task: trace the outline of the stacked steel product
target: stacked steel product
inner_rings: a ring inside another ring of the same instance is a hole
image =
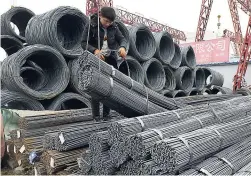
[[[14,53],[15,53],[22,48],[23,48],[23,43],[21,41],[14,37],[9,35],[2,35],[0,36],[1,40],[1,46],[5,51],[8,56]]]
[[[233,122],[225,123],[198,130],[191,132],[169,139],[160,141],[154,145],[151,150],[151,154],[154,161],[156,163],[166,170],[166,172],[171,173],[175,172],[180,168],[190,163],[195,160],[208,155],[212,153],[216,152],[226,147],[228,147],[236,143],[245,138],[251,134],[250,128],[251,126],[251,122],[250,117],[246,117],[248,118],[238,120]]]
[[[42,156],[41,160],[46,168],[47,174],[54,174],[58,171],[65,169],[67,166],[67,164],[76,163],[77,165],[77,161],[76,158],[84,152],[85,148],[80,148],[82,149],[78,149],[65,152],[60,152],[52,150],[53,151],[48,150],[43,153]]]
[[[205,67],[203,68],[205,75],[206,85],[207,87],[211,87],[212,85],[221,86],[219,87],[223,86],[224,80],[223,74],[222,76],[220,73],[213,70],[209,68],[205,68]]]
[[[241,142],[231,146],[226,149],[225,149],[206,160],[194,167],[194,169],[190,169],[180,174],[183,175],[199,175],[203,174],[210,175],[208,174],[217,175],[232,175],[234,174],[244,166],[250,162],[251,162],[251,137],[248,137],[248,138]]]
[[[242,167],[239,171],[234,174],[234,176],[250,176],[251,174],[251,162],[249,162],[246,166]]]
[[[206,107],[212,110],[211,111],[201,112],[197,111],[197,116],[191,116],[187,119],[182,118],[175,121],[171,121],[170,123],[162,123],[158,125],[150,127],[151,128],[146,127],[143,132],[138,131],[133,134],[128,133],[119,138],[117,135],[117,139],[113,139],[114,142],[110,149],[110,154],[112,161],[116,167],[118,167],[130,158],[137,159],[135,160],[147,158],[150,148],[156,141],[160,140],[160,136],[164,137],[165,131],[167,135],[177,133],[182,133],[195,130],[202,127],[200,122],[205,121],[204,126],[209,126],[210,124],[219,123],[219,119],[217,118],[215,113],[219,111],[219,114],[223,114],[223,116],[227,118],[227,120],[235,118],[236,114],[242,117],[241,115],[245,116],[247,112],[251,109],[243,105],[237,108],[236,106],[244,102],[248,105],[250,104],[249,98],[237,98],[239,99],[234,99],[230,101],[222,103],[216,103]],[[116,131],[111,131],[110,139],[109,139],[112,144],[112,139]],[[179,129],[178,132],[174,130]],[[145,120],[142,118],[142,122]],[[193,125],[188,125],[191,123]],[[196,115],[196,113],[192,114]],[[211,117],[211,121],[209,120]]]
[[[90,174],[91,175],[90,173],[93,171],[92,168],[92,156],[94,155],[92,155],[90,150],[88,150],[84,151],[81,155],[81,157],[77,158],[78,163],[79,167],[79,175],[86,175]]]
[[[232,94],[232,90],[228,88],[217,86],[212,86],[211,89],[211,94]]]
[[[223,107],[214,112],[208,112],[193,116],[191,118],[179,121],[174,124],[167,124],[157,128],[150,129],[144,132],[131,136],[130,135],[129,142],[130,149],[129,154],[134,160],[139,159],[145,159],[149,156],[150,152],[150,148],[154,145],[154,143],[162,139],[169,138],[178,134],[182,134],[212,125],[218,123],[228,122],[229,121],[239,119],[246,117],[246,113],[250,112],[251,108],[247,107],[251,104],[250,103],[246,103],[239,106],[235,106],[229,109],[229,107]],[[218,116],[221,119],[217,119]]]

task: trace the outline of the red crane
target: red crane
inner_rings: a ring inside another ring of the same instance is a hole
[[[127,11],[122,9],[116,8],[117,16],[118,18],[126,24],[132,25],[133,24],[138,23],[142,23],[146,25],[154,32],[165,31],[169,32],[177,43],[179,43],[180,40],[185,41],[186,41],[186,36],[184,32],[170,27],[166,25],[162,24],[158,22],[144,17]],[[113,7],[113,0],[86,0],[86,14],[89,15],[95,13],[97,13],[99,8],[97,7],[109,6]]]

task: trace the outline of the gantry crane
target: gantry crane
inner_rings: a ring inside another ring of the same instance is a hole
[[[243,39],[240,23],[239,17],[237,9],[238,5],[240,5],[240,7],[245,13],[249,14],[250,12],[250,0],[228,0],[228,3],[234,28],[234,33],[231,32],[227,30],[224,30],[224,35],[230,37],[231,40],[237,44],[238,44],[238,48],[237,46],[235,51],[240,53],[240,59],[236,75],[234,77],[234,82],[233,89],[234,91],[242,86],[243,81],[247,68],[248,62],[250,59],[251,54],[250,50],[251,38],[251,15],[249,20],[245,38]],[[212,8],[213,0],[202,0],[202,2],[200,14],[197,28],[196,37],[195,41],[202,41],[204,38],[205,33],[210,14]]]
[[[146,18],[140,15],[129,12],[126,10],[118,8],[116,8],[116,12],[118,19],[119,19],[126,24],[132,25],[133,24],[138,23],[142,23],[146,25],[154,32],[166,31],[170,33],[176,42],[179,43],[180,40],[185,41],[186,41],[186,36],[184,32],[170,27],[166,25],[160,23],[154,20]],[[86,0],[86,14],[89,15],[95,13],[97,13],[100,8],[100,7],[107,6],[113,6],[113,0]]]

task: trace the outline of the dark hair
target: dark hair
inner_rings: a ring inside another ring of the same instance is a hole
[[[116,15],[115,10],[111,7],[103,7],[101,10],[101,16],[102,16],[110,20],[110,21],[114,21],[116,17]]]

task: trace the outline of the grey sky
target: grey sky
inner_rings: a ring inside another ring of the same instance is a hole
[[[121,6],[125,8],[131,12],[137,12],[149,18],[153,18],[157,20],[162,23],[169,25],[169,26],[183,31],[187,33],[190,32],[195,33],[198,21],[200,11],[201,1],[203,0],[114,0],[114,6]],[[0,13],[1,14],[8,10],[13,2],[15,6],[22,6],[31,9],[34,13],[39,14],[43,13],[59,6],[69,5],[78,8],[85,13],[86,1],[84,0],[39,0],[41,1],[33,0],[1,0]],[[209,21],[207,28],[207,31],[217,31],[217,15],[221,14],[221,24],[222,22],[221,30],[228,29],[234,31],[227,0],[214,0],[214,2]],[[245,34],[247,24],[248,20],[248,16],[239,9],[239,13],[243,35]],[[188,36],[189,41],[194,41],[194,35]]]

